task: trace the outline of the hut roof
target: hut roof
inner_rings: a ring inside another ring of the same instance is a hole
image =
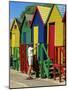
[[[10,28],[11,31],[15,22],[15,20],[20,30],[21,22],[16,18],[15,18],[12,23],[12,24]]]
[[[65,5],[56,5],[62,17],[64,17],[65,11]]]
[[[37,11],[38,11],[42,20],[45,25],[47,21],[49,16],[52,9],[52,6],[48,7],[50,6],[36,6],[36,8],[32,21],[33,22],[36,12]],[[32,23],[31,24],[32,26]]]
[[[20,30],[21,23],[17,18],[16,21],[18,25],[18,26]]]
[[[33,15],[31,14],[25,14],[26,20],[28,21],[32,21]]]
[[[21,31],[23,26],[23,25],[25,21],[26,19],[26,21],[29,25],[30,26],[31,26],[33,15],[31,14],[24,14],[24,15],[21,26]]]
[[[25,14],[26,21],[28,22],[29,26],[30,26],[32,22],[33,16],[32,14]]]
[[[38,9],[43,21],[43,23],[47,23],[46,22],[51,10],[51,7],[41,6],[37,6]]]

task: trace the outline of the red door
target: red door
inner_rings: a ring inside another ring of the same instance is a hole
[[[54,44],[55,36],[54,38],[55,34],[55,23],[50,23],[49,26],[49,45],[48,52],[50,59],[54,61]]]
[[[24,44],[25,45],[20,45],[20,68],[21,72],[27,73],[28,69],[28,65],[26,52],[26,45]]]

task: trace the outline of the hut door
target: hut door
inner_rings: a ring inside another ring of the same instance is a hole
[[[20,45],[20,70],[25,73],[27,73],[28,69],[28,66],[26,53],[26,45],[24,44],[22,45]]]
[[[34,49],[35,47],[35,46],[38,42],[38,26],[34,26]],[[36,55],[36,48],[34,51],[34,55]]]
[[[54,42],[55,38],[54,40],[55,28],[55,23],[50,23],[49,26],[49,47],[48,52],[50,59],[54,61]]]

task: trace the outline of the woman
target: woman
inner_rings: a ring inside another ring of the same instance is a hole
[[[33,53],[34,49],[37,49],[37,48],[39,44],[38,45],[37,43],[35,48],[32,47],[32,45],[29,45],[28,50],[28,66],[29,64],[28,71],[28,76],[27,80],[33,79],[31,76],[31,72],[33,64]]]

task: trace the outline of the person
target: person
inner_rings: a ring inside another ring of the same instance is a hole
[[[36,46],[37,47],[33,48],[32,45],[29,45],[28,48],[28,66],[29,64],[28,71],[28,75],[27,80],[33,79],[31,76],[31,72],[33,64],[33,53],[34,49],[35,49],[37,48],[39,44],[36,44]]]

